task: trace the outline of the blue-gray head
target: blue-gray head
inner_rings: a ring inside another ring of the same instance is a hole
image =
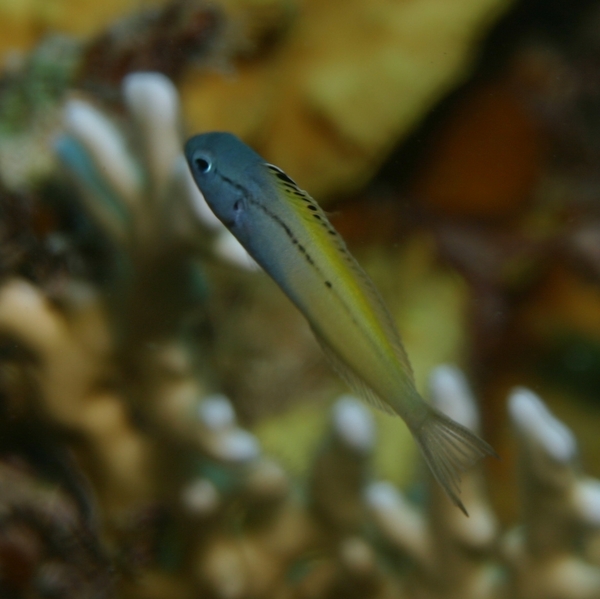
[[[185,143],[185,155],[194,179],[209,205],[218,218],[229,228],[235,227],[236,223],[246,206],[249,190],[256,185],[257,165],[265,162],[260,156],[233,134],[222,132],[211,132],[192,137]]]

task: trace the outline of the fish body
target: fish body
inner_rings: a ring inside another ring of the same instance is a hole
[[[252,256],[275,281],[304,315],[333,367],[361,397],[389,413],[398,414],[406,422],[434,475],[457,506],[466,511],[459,497],[460,473],[482,457],[495,452],[488,444],[426,403],[416,390],[411,366],[392,318],[369,277],[350,254],[342,238],[335,230],[318,204],[278,167],[270,164],[232,134],[215,132],[195,136],[186,143],[185,154],[195,181],[210,207]]]

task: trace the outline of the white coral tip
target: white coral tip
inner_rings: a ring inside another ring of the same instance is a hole
[[[255,436],[248,432],[242,429],[233,429],[235,430],[223,434],[218,443],[217,451],[220,458],[227,461],[238,462],[247,462],[257,458],[260,454],[260,446]]]
[[[129,74],[124,79],[122,88],[126,103],[130,111],[136,120],[144,143],[144,148],[147,164],[152,181],[160,195],[170,178],[174,164],[181,151],[181,143],[179,127],[179,100],[177,90],[171,81],[165,76],[159,73],[151,72],[143,72]]]
[[[401,494],[397,488],[392,483],[385,481],[379,481],[371,484],[367,487],[364,494],[366,503],[372,508],[379,510],[385,510],[392,509],[404,502]]]
[[[250,270],[257,270],[260,268],[239,242],[227,229],[223,229],[218,235],[214,243],[214,250],[217,255],[223,259],[237,266]]]
[[[600,481],[593,479],[587,479],[577,483],[574,492],[575,505],[582,518],[585,522],[594,526],[600,526]]]
[[[200,419],[206,427],[212,430],[221,430],[233,426],[235,423],[236,418],[234,410],[229,400],[226,396],[219,394],[215,394],[205,398],[198,408],[198,414]]]
[[[126,75],[123,79],[122,86],[123,93],[127,106],[136,117],[146,118],[158,116],[176,125],[179,117],[179,104],[177,91],[171,80],[163,74],[156,72],[137,72]]]
[[[434,404],[445,414],[471,430],[477,430],[479,426],[479,417],[475,401],[469,387],[465,376],[458,368],[448,365],[440,365],[433,370],[429,378],[429,384]]]
[[[346,444],[353,448],[362,452],[366,452],[372,449],[375,441],[375,429],[373,419],[371,414],[365,406],[357,399],[350,395],[343,395],[335,404],[333,408],[333,420],[336,431]]]
[[[182,503],[189,512],[199,515],[204,515],[209,514],[215,511],[219,504],[219,494],[216,488],[209,480],[203,479],[198,479],[183,489],[181,497]]]
[[[104,175],[114,190],[130,203],[137,199],[141,189],[140,177],[136,166],[130,156],[122,136],[113,123],[97,109],[87,102],[75,99],[71,99],[65,104],[63,118],[67,129],[86,149],[95,163],[100,173]]]
[[[576,440],[572,433],[564,424],[554,417],[537,395],[525,388],[515,388],[509,398],[509,412],[517,428],[525,435],[536,441],[554,459],[559,462],[565,463],[574,458],[577,452]]]

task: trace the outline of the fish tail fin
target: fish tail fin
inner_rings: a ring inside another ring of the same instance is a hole
[[[413,428],[412,432],[422,454],[433,475],[454,504],[468,517],[468,513],[459,497],[461,474],[487,455],[498,456],[491,446],[468,429],[446,416],[431,406],[427,406],[428,413],[418,426]]]

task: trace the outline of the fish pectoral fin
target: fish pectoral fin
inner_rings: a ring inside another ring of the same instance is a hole
[[[389,404],[382,399],[368,384],[347,365],[317,331],[313,328],[313,332],[323,351],[327,359],[334,370],[349,386],[361,399],[378,409],[390,415],[396,415],[396,413]]]
[[[417,429],[410,428],[424,458],[434,477],[444,490],[454,504],[462,510],[464,514],[469,516],[459,497],[461,474],[486,456],[490,455],[498,457],[496,453],[490,445],[465,427],[457,423],[440,412],[429,406],[429,414]]]

